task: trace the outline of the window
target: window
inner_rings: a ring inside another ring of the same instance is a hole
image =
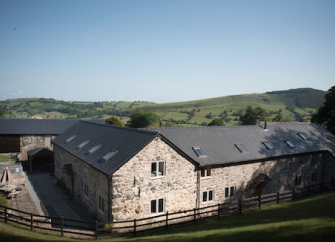
[[[203,203],[212,202],[213,200],[213,190],[207,190],[209,191],[204,191],[203,194]]]
[[[80,144],[77,148],[78,150],[85,146],[88,142],[89,143],[88,139],[87,141],[84,142]]]
[[[287,141],[284,142],[291,148],[294,148],[295,147],[291,142],[287,140]]]
[[[152,179],[154,177],[164,177],[165,175],[165,161],[159,161],[157,162],[152,162],[151,165],[151,175]]]
[[[160,214],[164,213],[165,209],[165,202],[163,198],[158,199],[152,200],[151,199],[150,208],[151,214],[154,215]]]
[[[99,209],[103,214],[104,212],[104,198],[99,195]]]
[[[97,145],[95,146],[88,151],[87,154],[89,155],[94,153],[97,149],[101,147],[101,145]]]
[[[225,198],[230,198],[234,197],[235,189],[235,187],[233,186],[229,187],[226,187],[225,190]]]
[[[247,151],[243,145],[241,144],[235,144],[235,145],[239,150],[242,154],[243,153],[247,152]]]
[[[116,152],[117,151],[111,151],[111,152],[105,155],[102,159],[102,160],[106,161],[110,159]]]
[[[89,199],[89,189],[87,184],[85,182],[84,185],[84,194],[86,199]]]
[[[307,139],[305,135],[301,133],[298,133],[299,136],[304,140],[306,140]]]
[[[274,147],[271,143],[267,142],[264,142],[264,144],[269,150],[273,150],[274,148]]]
[[[201,178],[207,177],[211,177],[211,168],[207,167],[209,168],[202,168],[201,171]]]
[[[301,184],[301,175],[297,176],[295,176],[295,186],[300,186]]]
[[[317,172],[312,172],[312,183],[313,183],[317,182],[318,178],[317,176]]]
[[[76,136],[77,135],[73,135],[73,136],[69,138],[64,142],[67,143],[68,143],[73,140]]]
[[[197,156],[201,158],[206,157],[205,153],[204,152],[201,147],[193,147],[194,150],[197,155]]]

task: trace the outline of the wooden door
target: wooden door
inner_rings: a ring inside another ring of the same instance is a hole
[[[261,183],[255,186],[255,196],[257,196],[261,195],[262,191],[262,183]]]

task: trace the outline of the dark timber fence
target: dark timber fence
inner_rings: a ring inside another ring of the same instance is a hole
[[[98,237],[128,234],[133,234],[134,236],[138,233],[154,229],[161,228],[168,229],[169,226],[185,223],[194,223],[198,220],[215,217],[220,218],[221,215],[237,212],[241,214],[243,210],[257,208],[261,209],[264,206],[276,203],[278,204],[283,201],[292,200],[296,198],[307,197],[317,193],[321,193],[325,191],[335,190],[335,181],[298,188],[292,190],[253,197],[237,200],[230,200],[222,204],[217,204],[201,208],[196,208],[180,212],[162,214],[162,215],[140,219],[136,219],[128,221],[121,221],[109,223],[103,222],[91,222],[78,220],[68,219],[61,217],[54,217],[31,214],[4,206],[0,206],[0,218],[4,219],[6,223],[9,221],[28,226],[32,229],[36,228],[59,232],[62,236],[67,233],[91,236],[97,239]]]

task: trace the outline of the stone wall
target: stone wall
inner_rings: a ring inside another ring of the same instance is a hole
[[[23,161],[24,160],[28,160],[28,157],[27,152],[36,148],[43,147],[47,148],[51,150],[53,149],[53,144],[52,146],[51,141],[57,136],[45,135],[22,135],[20,138],[20,148],[21,154],[18,155],[19,160]]]
[[[228,202],[233,199],[237,199],[255,196],[255,186],[252,182],[260,172],[265,174],[272,180],[262,186],[262,195],[289,190],[296,188],[320,183],[322,179],[322,163],[323,157],[321,152],[319,153],[291,156],[291,157],[275,160],[223,167],[213,168],[211,171],[211,178],[200,178],[200,207],[204,207],[220,203]],[[208,190],[213,190],[214,196],[212,202],[203,203],[203,192]],[[235,187],[235,195],[231,198],[225,198],[225,187]],[[295,176],[301,175],[301,185],[296,187],[295,184]],[[318,181],[313,183],[312,183],[312,172],[317,172]]]
[[[324,157],[325,164],[324,173],[324,182],[330,182],[334,180],[335,182],[335,159],[329,152],[325,152]]]
[[[102,221],[108,221],[108,180],[107,176],[88,165],[79,159],[68,152],[62,149],[57,146],[54,146],[55,176],[60,179],[64,182],[66,187],[85,208],[87,208],[90,213],[97,218]],[[71,164],[75,173],[73,177],[67,174],[63,169],[65,164]],[[99,210],[99,194],[104,200],[104,211]],[[88,196],[85,195],[85,183],[88,187]],[[72,178],[74,183],[74,190],[72,193]]]
[[[112,181],[113,193],[112,212],[114,221],[133,219],[138,219],[152,216],[150,209],[150,200],[163,198],[165,202],[165,212],[169,213],[192,209],[196,206],[196,179],[197,173],[193,164],[181,156],[163,141],[158,138],[156,138],[129,161],[120,168],[113,176]],[[157,161],[165,161],[166,171],[165,177],[151,178],[151,163]]]

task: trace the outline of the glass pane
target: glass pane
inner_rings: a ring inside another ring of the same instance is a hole
[[[269,143],[267,142],[263,143],[265,144],[267,148],[271,150],[275,148]]]
[[[160,213],[164,212],[164,199],[159,199],[159,208],[158,212]]]
[[[156,212],[156,200],[152,200],[151,203],[151,214],[157,213]]]
[[[230,190],[230,197],[233,197],[234,195],[234,187],[231,187]]]
[[[157,163],[151,163],[151,177],[153,177],[157,176]]]
[[[207,170],[207,176],[211,176],[211,169],[209,167]]]
[[[101,203],[102,207],[101,205],[101,210],[104,211],[104,200],[105,199],[101,198]]]
[[[205,177],[205,169],[201,169],[201,177]]]
[[[206,202],[207,200],[207,192],[203,192],[203,202]]]
[[[298,184],[298,176],[296,176],[295,179],[295,186],[299,185]]]
[[[198,156],[204,156],[205,155],[201,148],[194,148],[194,149],[196,152]]]
[[[164,174],[164,162],[159,162],[159,170],[158,174],[159,176],[163,176]]]
[[[229,188],[227,188],[229,187],[225,188],[225,196],[226,198],[229,197]]]
[[[209,191],[209,199],[207,200],[212,201],[213,199],[213,191]]]

